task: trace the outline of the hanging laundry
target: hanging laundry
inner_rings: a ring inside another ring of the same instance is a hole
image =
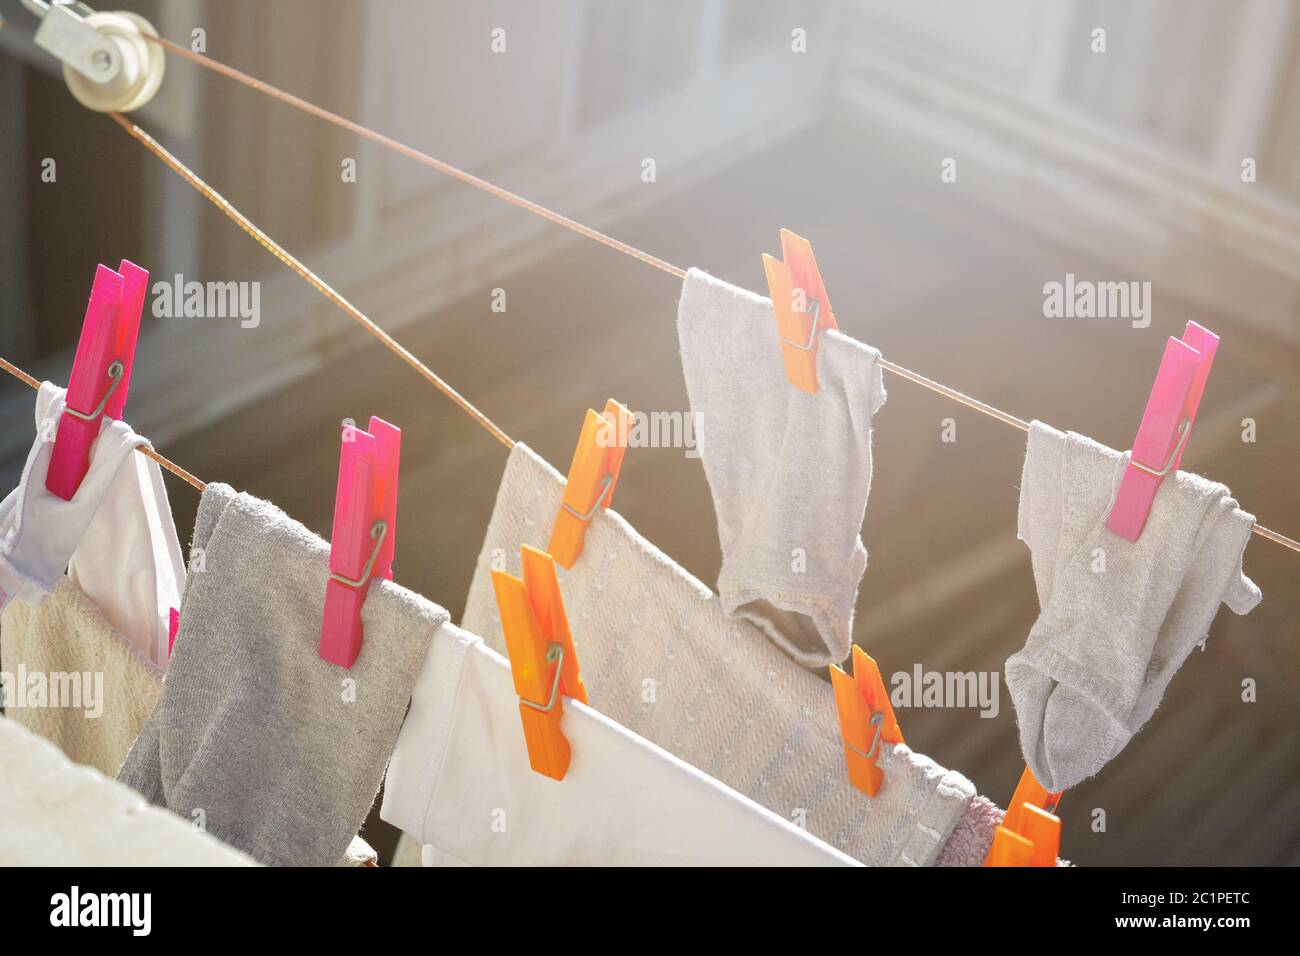
[[[121,463],[91,521],[71,557],[67,576],[100,611],[114,630],[137,646],[153,663],[165,671],[169,660],[168,628],[171,610],[179,607],[185,580],[185,564],[159,464],[142,454],[131,454]]]
[[[1242,555],[1255,520],[1239,508],[1226,487],[1180,470],[1163,481],[1139,539],[1131,543],[1106,530],[1106,520],[1129,457],[1074,433],[1064,434],[1036,421],[1031,424],[1021,486],[1017,535],[1029,546],[1041,612],[1024,646],[1006,662],[1006,680],[1016,711],[1024,757],[1037,780],[1051,792],[1065,790],[1097,772],[1120,751],[1153,714],[1176,670],[1205,638],[1221,602],[1238,614],[1249,613],[1261,600],[1260,591],[1242,571]]]
[[[183,577],[178,548],[167,540],[169,526],[172,540],[176,537],[156,463],[142,470],[133,461],[135,448],[150,444],[123,422],[105,418],[92,448],[89,470],[70,502],[47,491],[45,483],[58,422],[64,408],[64,390],[47,382],[38,390],[35,411],[36,435],[19,484],[0,504],[0,608],[17,598],[35,607],[52,592],[72,563],[77,577],[116,629],[160,666],[166,666],[168,608],[176,606]]]
[[[0,667],[5,679],[3,701],[7,717],[58,745],[73,762],[91,766],[114,777],[162,692],[162,671],[135,646],[112,628],[98,609],[66,576],[35,610],[22,601],[11,602],[0,615]]]
[[[816,361],[819,388],[813,395],[789,385],[771,301],[691,268],[683,284],[677,323],[688,396],[697,424],[701,457],[714,502],[723,559],[717,587],[724,611],[750,621],[802,665],[816,668],[842,662],[850,652],[854,606],[868,556],[860,536],[872,476],[871,419],[885,401],[878,351],[834,330],[821,333]]]
[[[862,862],[873,865],[931,865],[975,790],[966,778],[901,745],[883,744],[881,762],[887,782],[873,799],[850,786],[844,766],[843,744],[831,688],[818,676],[798,666],[748,621],[727,618],[715,594],[639,535],[615,511],[604,509],[591,519],[582,556],[571,571],[560,571],[566,608],[592,706],[601,713]],[[494,564],[518,575],[521,544],[544,548],[563,492],[563,477],[521,442],[511,452],[470,591],[464,624],[500,653],[505,647],[490,576]]]
[[[346,670],[322,660],[318,652],[328,566],[329,545],[274,506],[220,484],[209,484],[201,498],[191,550],[191,565],[172,662],[161,698],[123,765],[118,778],[188,820],[200,813],[207,831],[269,864],[329,866],[338,863],[373,803],[432,634],[446,620],[446,613],[389,581],[372,582],[362,613],[367,639],[353,668]]]
[[[255,861],[164,811],[149,807],[137,793],[88,767],[73,764],[57,748],[9,719],[0,718],[0,866],[252,866]]]
[[[435,634],[387,773],[381,816],[429,845],[426,854],[439,862],[478,865],[780,865],[784,866],[855,865],[854,860],[577,701],[566,700],[562,728],[573,749],[565,779],[557,782],[532,770],[520,725],[519,704],[508,661],[484,645],[480,638],[446,623]]]

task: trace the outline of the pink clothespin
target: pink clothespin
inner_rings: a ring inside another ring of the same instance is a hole
[[[126,401],[143,306],[148,284],[148,272],[124,259],[116,272],[101,263],[97,268],[66,395],[66,408],[60,419],[46,479],[46,489],[64,500],[71,500],[88,470],[91,446],[98,436],[102,418],[120,419]]]
[[[1186,446],[1219,342],[1218,336],[1193,322],[1188,322],[1182,339],[1169,339],[1133,445],[1130,461],[1121,482],[1107,525],[1109,530],[1131,542],[1136,542],[1142,532],[1155,496],[1164,477],[1177,469]]]
[[[394,554],[401,430],[372,415],[368,433],[348,424],[343,432],[320,647],[321,658],[349,669],[360,652],[363,636],[361,612],[372,579],[391,579]]]
[[[170,608],[169,613],[168,636],[168,657],[170,657],[174,649],[175,638],[178,632],[180,617],[179,610],[175,608]]]

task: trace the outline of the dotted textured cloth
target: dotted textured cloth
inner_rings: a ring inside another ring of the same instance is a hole
[[[591,519],[582,556],[571,571],[560,570],[562,591],[590,701],[595,709],[868,865],[932,865],[975,790],[968,779],[903,746],[884,745],[881,761],[886,783],[873,799],[848,784],[837,716],[829,683],[798,666],[750,622],[727,618],[716,595],[641,536],[619,514],[607,509]],[[467,602],[464,625],[501,653],[506,651],[489,572],[495,566],[518,574],[523,543],[545,549],[562,495],[564,478],[521,442],[511,452]]]

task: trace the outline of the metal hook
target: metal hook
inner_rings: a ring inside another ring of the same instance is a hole
[[[581,513],[565,502],[561,502],[562,508],[580,521],[585,523],[590,520],[601,506],[613,484],[613,475],[606,475],[598,485],[598,493],[594,503],[586,513]]]
[[[564,650],[559,643],[549,643],[546,658],[549,663],[555,663],[554,679],[549,701],[545,706],[522,697],[519,698],[521,704],[542,712],[549,712],[553,710],[559,698],[559,690],[563,668]]]
[[[875,711],[868,721],[875,729],[873,740],[866,753],[845,742],[846,747],[868,760],[874,760],[878,755],[878,749],[882,738],[884,715],[883,711]]]
[[[382,547],[387,534],[388,526],[384,520],[378,518],[372,526],[370,535],[376,542],[359,578],[352,579],[332,570],[329,575],[330,579],[334,580],[353,588],[360,588],[369,580],[379,552]]]
[[[804,314],[811,314],[812,321],[808,340],[806,344],[802,344],[797,341],[788,339],[783,336],[781,338],[782,343],[787,344],[801,351],[811,351],[814,345],[818,328],[819,306],[819,300],[813,299],[811,310],[805,310]]]
[[[1185,418],[1179,426],[1179,439],[1164,466],[1161,470],[1156,470],[1130,457],[1130,464],[1141,471],[1154,477],[1161,478],[1165,477],[1171,470],[1184,449],[1190,435],[1191,418]]]
[[[107,404],[122,380],[124,372],[124,366],[121,361],[115,359],[109,366],[107,370],[108,375],[113,381],[94,410],[88,414],[80,412],[70,406],[65,406],[65,412],[78,419],[89,422],[97,420],[102,414]]]

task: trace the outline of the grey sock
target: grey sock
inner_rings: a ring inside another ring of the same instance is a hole
[[[197,519],[179,630],[162,697],[118,775],[152,802],[160,803],[263,862],[278,865],[334,866],[343,856],[374,801],[433,631],[448,617],[445,611],[389,581],[373,582],[362,611],[366,639],[356,664],[348,671],[322,660],[318,653],[329,546],[271,504],[212,483],[203,494]]]
[[[1016,711],[1024,755],[1036,778],[1051,791],[1065,790],[1092,775],[1122,750],[1155,710],[1172,676],[1194,647],[1203,642],[1221,602],[1242,615],[1259,603],[1260,591],[1242,572],[1242,557],[1254,518],[1238,508],[1225,487],[1184,471],[1168,476],[1160,487],[1141,538],[1130,544],[1104,527],[1128,457],[1081,436],[1034,422],[1031,427],[1021,489],[1018,535],[1029,545],[1041,610],[1024,647],[1006,661],[1006,680]]]
[[[801,665],[818,668],[845,660],[850,650],[854,603],[868,557],[860,536],[871,480],[871,419],[886,399],[876,350],[834,331],[823,334],[817,353],[819,392],[809,395],[788,383],[771,302],[692,268],[684,281],[677,319],[682,359],[692,413],[697,416],[702,460],[714,501],[723,561],[717,587],[726,613],[751,621]]]

